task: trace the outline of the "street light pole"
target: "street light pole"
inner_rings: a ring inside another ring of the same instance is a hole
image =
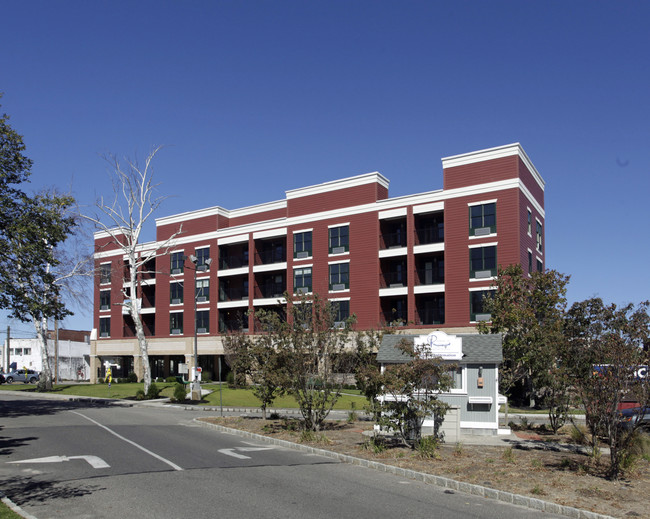
[[[191,399],[194,400],[200,401],[202,396],[200,383],[198,375],[198,330],[197,307],[197,300],[198,296],[197,291],[197,281],[198,259],[196,255],[191,255],[187,257],[194,266],[190,267],[194,273],[193,277],[194,303],[194,319],[195,323],[194,328],[194,342],[193,355],[194,375],[191,387]],[[205,263],[208,269],[211,262],[211,258],[206,258]]]

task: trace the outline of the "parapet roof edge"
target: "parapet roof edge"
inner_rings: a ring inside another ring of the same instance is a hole
[[[166,225],[178,222],[183,222],[189,219],[193,219],[211,216],[223,216],[229,218],[239,217],[266,211],[286,208],[286,200],[279,200],[231,210],[219,206],[181,213],[173,215],[157,218],[155,221],[157,227],[161,225]]]
[[[527,167],[542,190],[544,190],[545,182],[522,147],[519,142],[471,152],[442,158],[442,163],[443,169],[481,162],[514,155],[518,155]]]
[[[354,187],[376,182],[388,189],[390,181],[378,171],[354,176],[295,189],[285,191],[287,200],[317,194],[328,192],[344,188]]]

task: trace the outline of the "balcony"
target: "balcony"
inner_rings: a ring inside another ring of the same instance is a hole
[[[444,242],[444,217],[443,213],[434,213],[436,214],[416,215],[415,220],[415,245],[423,245],[427,244],[440,243]]]
[[[402,217],[397,219],[389,220],[382,220],[380,223],[380,250],[406,247],[407,243],[406,236],[406,219]]]
[[[247,300],[249,295],[248,287],[238,286],[240,287],[226,287],[220,286],[219,295],[219,301],[221,302],[232,301]]]
[[[405,269],[400,269],[396,270],[386,271],[379,274],[379,288],[395,288],[407,286],[407,278]]]

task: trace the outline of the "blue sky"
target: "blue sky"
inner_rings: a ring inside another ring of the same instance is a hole
[[[167,145],[154,163],[161,196],[169,195],[156,217],[217,205],[231,209],[283,198],[286,190],[377,170],[391,179],[391,197],[442,188],[442,157],[520,141],[546,182],[546,266],[572,276],[568,294],[570,303],[596,295],[618,304],[650,299],[647,261],[649,256],[650,132],[649,2],[542,1],[407,1],[21,1],[0,0],[3,23],[0,75],[1,102],[15,129],[24,136],[28,155],[34,160],[32,187],[56,186],[74,192],[81,204],[91,206],[99,194],[111,192],[104,154],[144,158],[153,145]],[[92,326],[90,310],[76,309],[77,315],[63,323],[67,328],[86,329]],[[32,325],[13,322],[17,335],[30,336]]]

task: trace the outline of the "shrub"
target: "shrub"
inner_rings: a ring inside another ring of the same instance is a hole
[[[130,383],[136,383],[138,382],[138,378],[136,373],[134,372],[130,372],[126,378],[126,381]]]
[[[580,445],[585,445],[590,442],[588,442],[587,434],[586,432],[587,430],[585,426],[572,424],[574,425],[569,431],[569,435],[571,439],[572,443]]]
[[[136,400],[144,400],[146,396],[144,390],[142,389],[138,389],[135,396]]]
[[[367,450],[371,451],[376,454],[386,451],[386,445],[384,439],[378,435],[374,435],[365,441],[362,447]]]
[[[105,379],[101,377],[99,378],[98,379],[98,384],[103,384],[105,383]]]
[[[155,383],[152,383],[149,387],[149,388],[146,394],[146,398],[149,399],[154,399],[158,398],[161,390]]]
[[[356,421],[358,419],[358,415],[356,411],[356,404],[355,402],[351,402],[351,410],[348,414],[348,418],[347,419],[348,423],[352,423]]]
[[[181,402],[185,401],[187,393],[186,389],[184,385],[179,383],[176,383],[174,387],[173,398],[174,402]]]
[[[168,383],[175,383],[176,381],[176,376],[172,375],[170,375],[164,380]]]
[[[227,375],[226,378],[226,382],[228,387],[230,388],[234,388],[236,387],[234,374],[231,370]]]
[[[438,453],[439,441],[435,436],[425,436],[417,443],[416,448],[418,453],[421,457],[430,459],[439,457]]]

